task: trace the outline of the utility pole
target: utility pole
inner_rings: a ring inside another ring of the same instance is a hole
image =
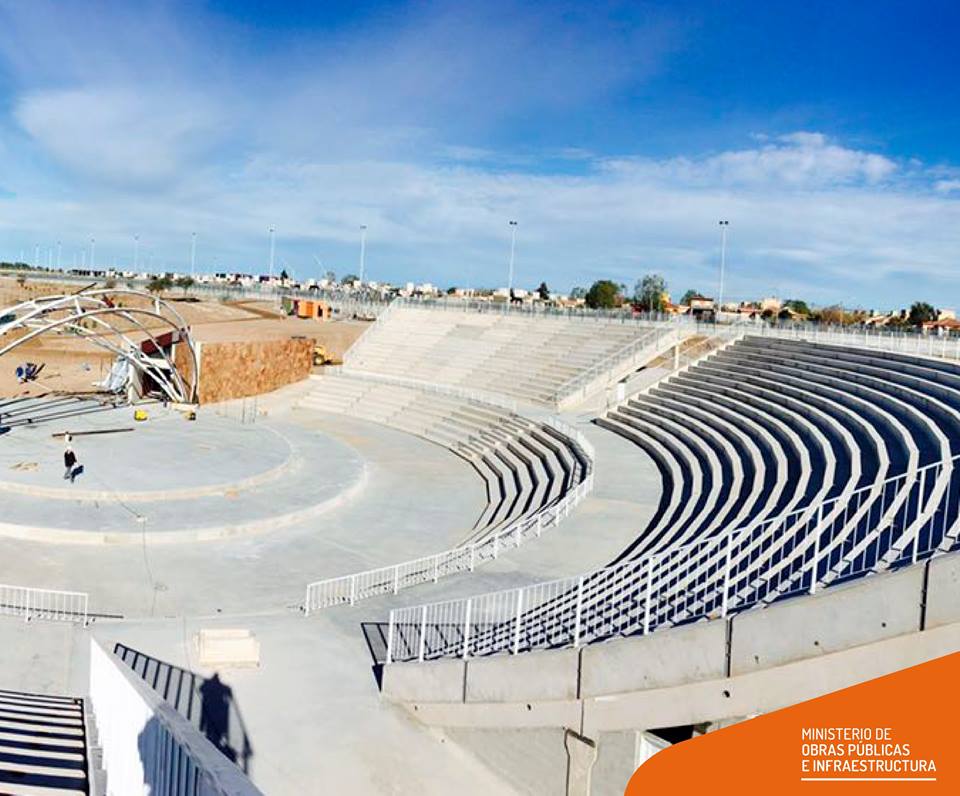
[[[365,241],[367,226],[362,224],[360,227],[361,232],[360,249],[359,279],[362,287],[364,281],[365,261]]]
[[[269,227],[270,243],[269,266],[269,275],[271,283],[273,278],[274,270],[275,246],[275,230],[273,226]]]
[[[725,269],[725,250],[727,229],[729,225],[729,220],[720,220],[719,224],[721,231],[721,252],[720,265],[719,286],[717,306],[715,315],[718,320],[719,315],[722,310],[723,302],[724,281]]]
[[[511,229],[511,243],[508,276],[508,291],[512,292],[513,286],[515,249],[516,237],[518,222],[513,219],[508,222]]]

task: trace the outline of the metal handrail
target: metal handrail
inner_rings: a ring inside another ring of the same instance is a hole
[[[960,528],[960,454],[865,486],[849,493],[758,522],[753,521],[704,539],[621,562],[576,576],[465,598],[390,610],[387,662],[510,653],[540,648],[575,647],[614,636],[644,633],[704,618],[722,617],[793,594],[810,593],[839,581],[917,561],[946,551],[955,544]],[[766,548],[771,559],[758,558]]]
[[[473,571],[478,564],[497,559],[502,551],[519,547],[530,538],[539,538],[545,528],[556,527],[594,488],[594,447],[580,431],[552,416],[534,422],[549,426],[576,444],[588,460],[588,466],[582,474],[580,482],[554,503],[544,507],[534,514],[514,521],[505,528],[483,540],[419,558],[365,571],[313,582],[307,585],[304,602],[304,613],[308,616],[314,611],[340,604],[354,604],[359,600],[383,594],[393,593],[425,582],[435,582],[442,577],[466,571]],[[402,384],[435,393],[463,397],[464,389],[452,386],[422,383],[411,380],[368,374],[368,380]],[[487,401],[475,395],[470,399],[480,403]],[[502,400],[492,406],[504,408]]]
[[[639,353],[653,349],[649,356],[655,356],[673,345],[679,344],[681,340],[678,327],[672,326],[667,329],[655,329],[642,337],[631,341],[617,350],[599,360],[590,367],[560,385],[554,393],[554,402],[558,405],[581,390],[585,390],[587,386],[605,374],[611,374],[625,362],[631,360],[635,361]]]
[[[88,622],[88,612],[89,596],[86,592],[65,591],[6,584],[0,584],[0,615],[9,615],[22,617],[27,621],[38,619],[54,621],[76,622],[85,626]]]
[[[263,794],[227,755],[127,666],[95,639],[90,640],[89,690],[110,794],[154,793],[169,796],[263,796]]]

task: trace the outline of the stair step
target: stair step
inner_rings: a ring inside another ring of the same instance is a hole
[[[16,692],[0,688],[0,793],[4,796],[55,796],[59,794],[89,794],[89,783],[83,702],[75,698]]]

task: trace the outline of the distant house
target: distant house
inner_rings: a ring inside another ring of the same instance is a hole
[[[700,295],[695,295],[690,298],[688,303],[689,309],[689,314],[695,318],[699,318],[706,315],[713,316],[716,308],[716,303],[714,299]]]
[[[934,334],[940,336],[944,336],[952,334],[960,334],[960,321],[955,318],[947,317],[934,321],[929,321],[925,322],[921,325],[921,329],[924,334]]]
[[[689,305],[675,304],[668,300],[663,304],[663,311],[668,314],[675,315],[683,315],[691,312],[691,308]]]
[[[779,298],[773,297],[768,297],[760,300],[759,303],[760,312],[769,311],[775,314],[779,313],[782,308],[783,304]]]

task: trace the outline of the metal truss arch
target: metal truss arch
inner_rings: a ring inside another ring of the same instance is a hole
[[[170,303],[142,291],[122,289],[91,289],[68,295],[43,296],[0,310],[0,357],[44,334],[67,334],[84,339],[126,361],[144,377],[148,377],[169,401],[194,404],[198,393],[199,358],[185,319]],[[185,374],[167,350],[173,343],[185,345],[187,352]],[[121,297],[131,298],[142,306],[123,306],[114,301]],[[4,338],[17,331],[26,332],[5,342]]]

